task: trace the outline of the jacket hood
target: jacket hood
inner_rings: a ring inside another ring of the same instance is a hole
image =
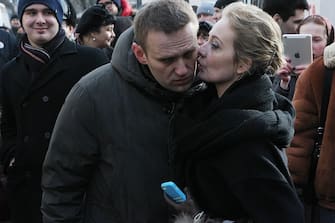
[[[147,65],[140,64],[136,58],[131,48],[134,39],[133,26],[124,31],[121,35],[117,42],[113,52],[113,56],[111,62],[113,67],[118,75],[123,79],[127,81],[134,86],[140,90],[145,92],[156,98],[161,99],[175,100],[181,96],[181,93],[172,92],[160,86],[160,85],[154,78],[149,69]]]

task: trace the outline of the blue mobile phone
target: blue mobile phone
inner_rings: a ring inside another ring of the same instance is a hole
[[[175,202],[177,203],[181,203],[186,201],[186,196],[179,188],[174,182],[170,181],[160,184],[163,191],[167,194],[167,196]]]

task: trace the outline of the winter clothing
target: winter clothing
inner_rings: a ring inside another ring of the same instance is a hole
[[[148,223],[167,222],[171,215],[159,184],[171,178],[170,160],[173,149],[171,138],[174,119],[175,107],[181,95],[162,88],[154,79],[149,71],[148,67],[139,63],[132,52],[131,47],[133,40],[133,29],[128,29],[122,35],[115,48],[111,63],[94,71],[80,80],[72,90],[67,99],[58,118],[46,158],[44,163],[42,185],[44,193],[42,204],[42,210],[44,217],[44,223],[69,222],[98,223]]]
[[[223,9],[224,8],[228,5],[234,2],[240,1],[238,0],[217,0],[214,5],[215,8]]]
[[[273,83],[272,87],[275,92],[279,93],[279,94],[284,96],[290,100],[292,100],[295,90],[296,83],[298,78],[298,76],[294,74],[292,74],[291,77],[288,88],[287,90],[280,87],[281,77],[277,75],[273,77]]]
[[[42,220],[40,212],[41,188],[40,189],[42,163],[47,150],[50,138],[57,115],[70,89],[80,78],[93,69],[109,61],[100,50],[78,46],[65,38],[64,31],[60,33],[42,49],[36,51],[24,37],[21,43],[21,53],[3,68],[1,75],[1,86],[2,106],[1,129],[3,141],[1,160],[6,168],[8,179],[8,187],[12,211],[12,223],[22,222],[33,223],[38,223]],[[9,162],[15,158],[14,166],[9,167]]]
[[[22,23],[22,18],[25,8],[33,4],[41,4],[45,5],[53,11],[57,20],[60,25],[62,24],[63,16],[63,9],[59,0],[19,0],[18,5],[18,14],[21,21]]]
[[[113,48],[115,46],[117,41],[122,33],[130,27],[132,26],[133,22],[131,18],[132,17],[120,16],[116,16],[116,19],[114,27],[115,38],[112,43]]]
[[[99,30],[102,26],[110,25],[115,24],[115,17],[109,13],[106,9],[98,5],[96,5],[87,9],[81,17],[78,24],[75,32],[81,35],[85,35],[91,32]]]
[[[129,0],[121,0],[121,8],[122,8],[121,12],[121,16],[134,16],[133,14],[133,10],[131,4],[127,1]]]
[[[121,0],[110,0],[110,2],[113,2],[120,10],[121,6]],[[100,0],[97,0],[96,3],[97,4],[99,4]]]
[[[210,22],[206,21],[200,21],[199,24],[198,35],[199,33],[199,32],[203,32],[208,34],[212,28],[213,26],[214,25]]]
[[[0,71],[3,66],[6,63],[10,60],[15,57],[18,52],[17,42],[15,36],[5,31],[0,29]]]
[[[291,223],[304,222],[303,209],[290,178],[285,162],[285,152],[281,149],[288,145],[293,135],[293,124],[294,110],[289,101],[271,90],[271,82],[267,76],[255,74],[237,81],[218,99],[212,102],[203,114],[192,118],[182,115],[177,117],[177,135],[181,135],[177,142],[176,155],[175,159],[177,182],[182,187],[187,186],[195,202],[209,217],[230,220],[250,219],[257,223]],[[190,108],[194,113],[194,108]]]
[[[214,8],[212,3],[210,2],[201,2],[199,6],[197,8],[196,14],[198,15],[203,14],[214,15]]]
[[[315,60],[300,76],[297,82],[293,103],[297,112],[297,116],[295,122],[295,135],[290,147],[287,151],[289,163],[289,167],[294,181],[298,186],[302,186],[307,183],[310,164],[310,156],[313,147],[320,116],[321,102],[323,92],[324,74],[325,69],[324,64],[333,65],[335,51],[334,50],[334,43],[325,49],[325,57]],[[321,148],[321,152],[316,172],[315,187],[320,206],[335,210],[335,165],[334,161],[335,153],[335,139],[334,141],[335,125],[334,115],[335,109],[335,92],[333,91],[335,84],[335,78],[333,78],[325,126],[323,139]],[[330,68],[334,69],[334,66]]]

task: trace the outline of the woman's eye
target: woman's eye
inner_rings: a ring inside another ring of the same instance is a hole
[[[219,45],[217,43],[213,42],[210,43],[212,48],[214,49],[218,49],[219,47]]]

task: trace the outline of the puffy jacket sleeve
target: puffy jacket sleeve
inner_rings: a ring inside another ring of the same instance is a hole
[[[74,223],[81,222],[81,204],[91,175],[95,168],[99,151],[96,141],[97,139],[95,135],[97,131],[94,119],[94,106],[91,102],[90,96],[84,88],[77,83],[71,91],[66,100],[57,119],[46,157],[43,165],[42,186],[43,193],[41,205],[41,209],[44,223],[69,222]]]
[[[295,134],[290,146],[287,150],[289,168],[293,178],[293,181],[298,185],[305,184],[307,181],[310,163],[310,157],[314,143],[316,130],[319,120],[318,114],[320,109],[320,105],[319,101],[321,97],[321,90],[316,86],[320,86],[323,81],[323,76],[324,68],[322,60],[318,60],[307,68],[300,76],[298,79],[295,92],[293,99],[293,104],[296,110],[296,119],[294,124]]]

